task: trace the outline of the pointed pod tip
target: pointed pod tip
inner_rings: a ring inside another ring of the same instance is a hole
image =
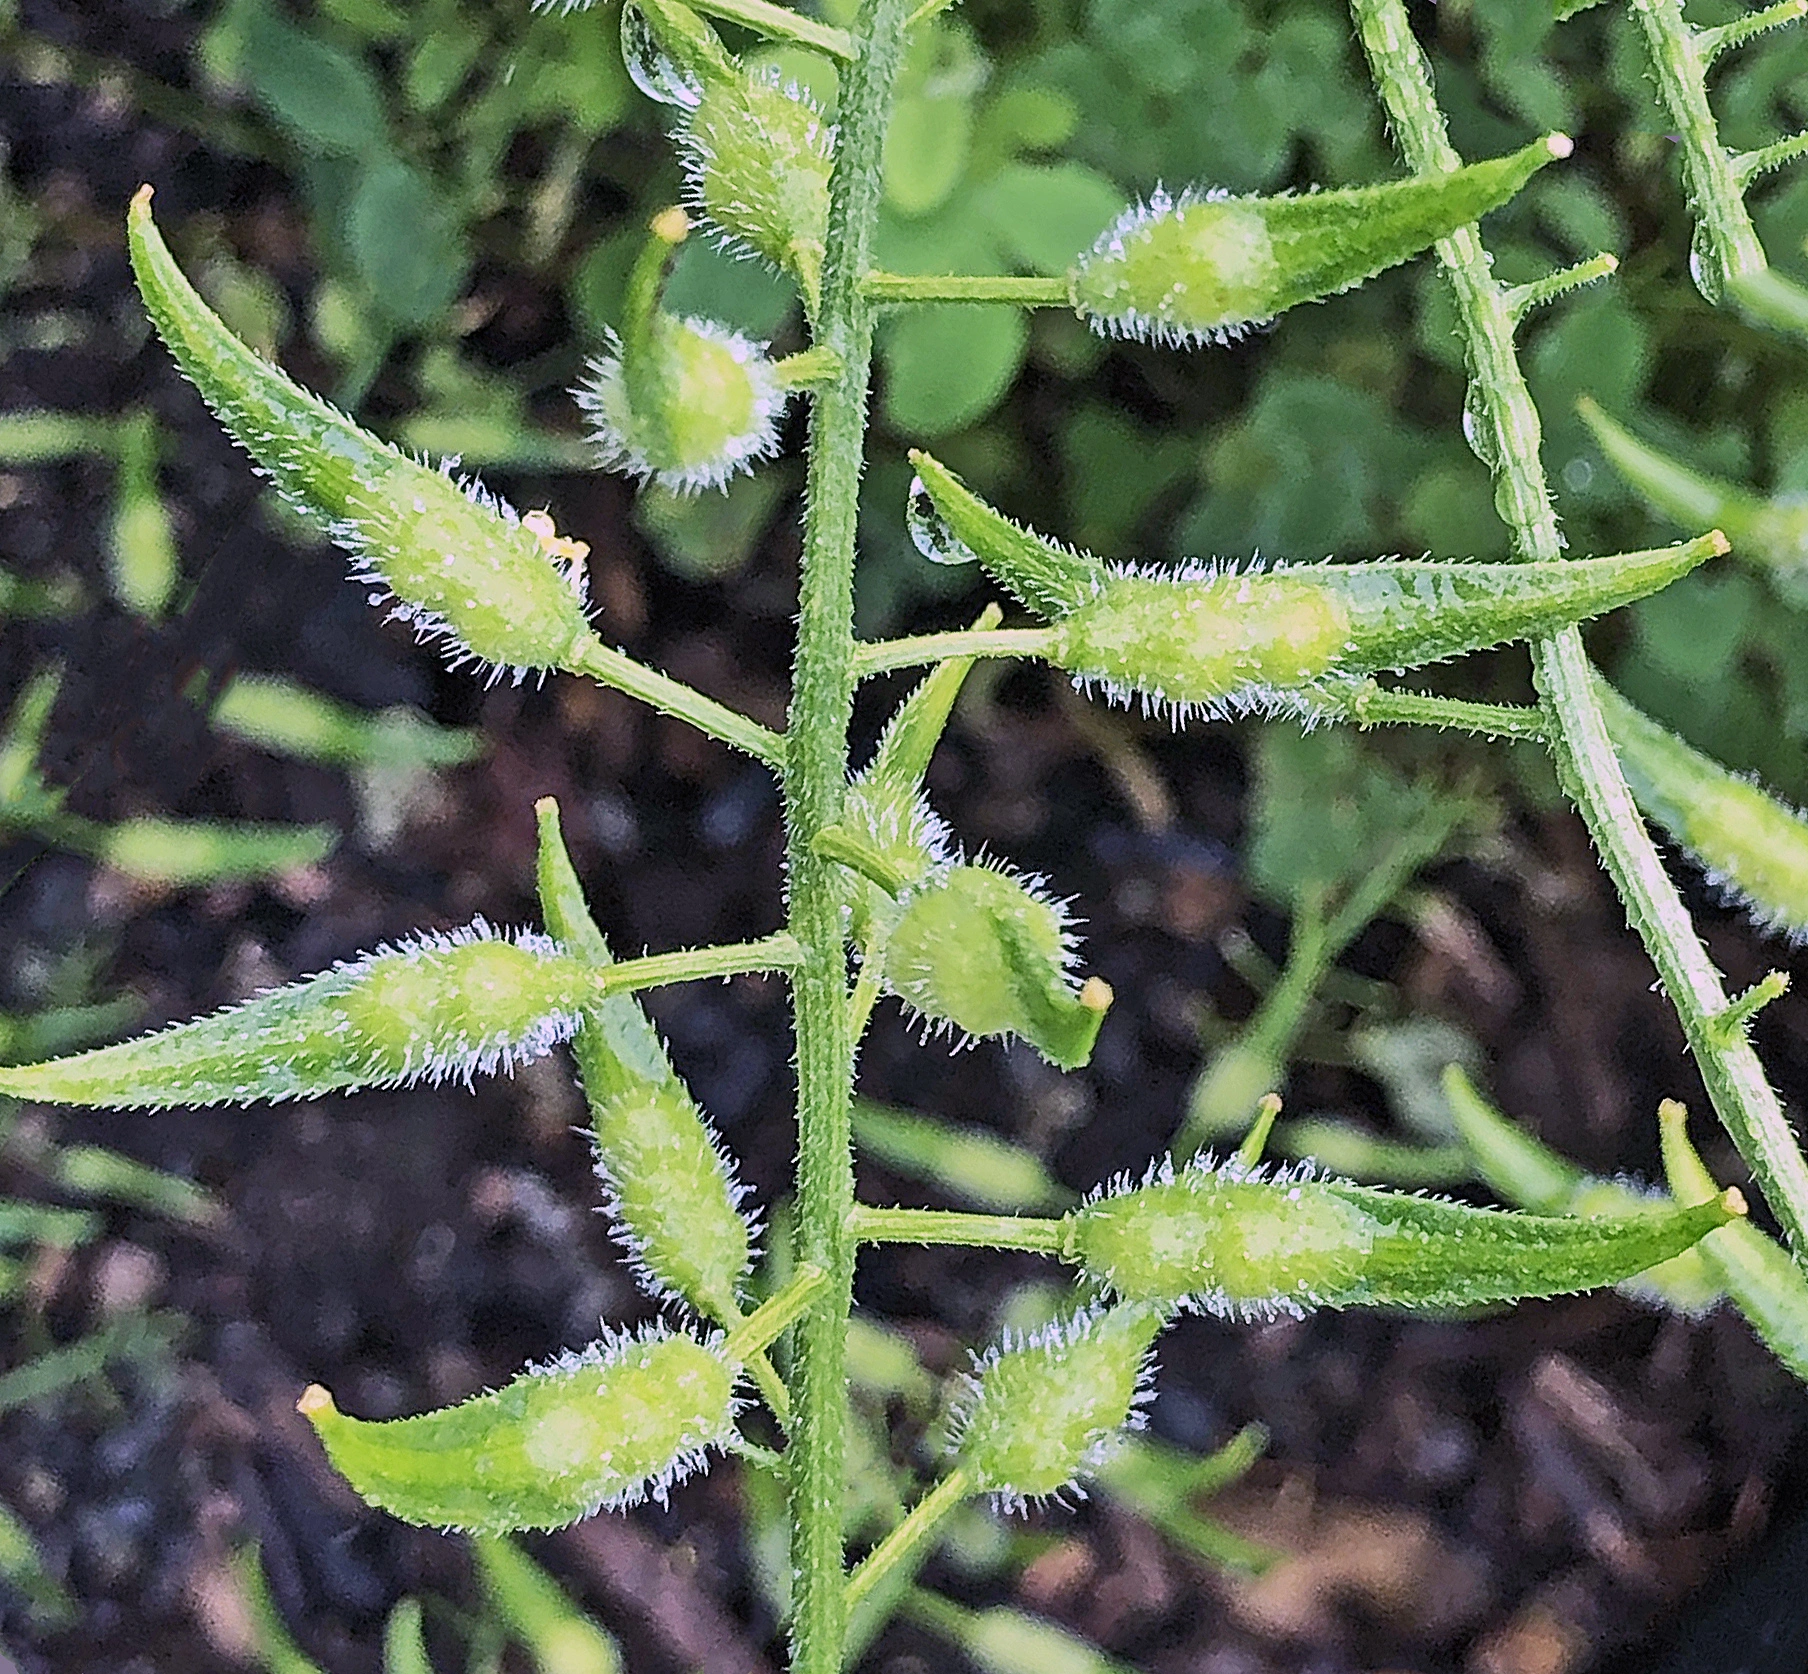
[[[310,1383],[296,1402],[296,1411],[312,1421],[323,1415],[336,1412],[336,1407],[330,1392],[323,1386],[317,1383]]]
[[[1108,983],[1096,976],[1091,976],[1083,983],[1077,997],[1079,1004],[1085,1009],[1102,1014],[1108,1011],[1114,1001],[1114,991]]]
[[[131,199],[128,213],[134,218],[148,218],[150,214],[150,205],[155,190],[148,182],[141,185]]]
[[[1702,543],[1707,547],[1710,556],[1723,556],[1731,550],[1731,543],[1724,532],[1717,528],[1711,530],[1701,537]]]
[[[1560,132],[1554,132],[1545,136],[1544,146],[1554,160],[1567,159],[1574,151],[1574,141],[1568,136]]]
[[[1724,1189],[1720,1195],[1720,1203],[1730,1217],[1743,1218],[1749,1214],[1749,1205],[1744,1195],[1737,1187],[1729,1186]]]
[[[682,206],[673,205],[655,214],[649,223],[650,229],[654,236],[663,242],[674,246],[683,243],[687,238],[691,228],[690,218]]]
[[[557,819],[559,815],[559,806],[556,797],[549,795],[537,798],[532,807],[537,820],[543,824]]]

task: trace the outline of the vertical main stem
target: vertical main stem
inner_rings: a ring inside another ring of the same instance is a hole
[[[1534,670],[1558,771],[1672,1000],[1719,1118],[1735,1141],[1791,1238],[1797,1262],[1808,1267],[1808,1166],[1753,1049],[1742,1039],[1723,1041],[1712,1025],[1728,1005],[1724,989],[1634,805],[1598,703],[1580,634],[1572,627],[1533,644]],[[1454,293],[1471,373],[1469,409],[1479,449],[1492,459],[1496,504],[1522,560],[1561,558],[1562,546],[1540,458],[1541,425],[1518,364],[1511,316],[1476,228],[1470,225],[1436,246]],[[1359,35],[1404,158],[1417,173],[1448,172],[1460,165],[1436,102],[1429,66],[1410,30],[1403,0],[1350,0]]]
[[[839,1674],[846,1614],[842,1511],[845,1495],[845,1343],[856,1245],[849,1228],[853,1188],[849,1103],[853,1060],[840,896],[832,863],[814,853],[814,838],[837,816],[846,774],[847,733],[854,688],[852,581],[875,307],[860,294],[880,202],[882,149],[910,0],[863,0],[855,33],[858,55],[843,77],[822,291],[814,342],[838,355],[841,374],[818,392],[812,408],[799,622],[785,774],[789,927],[804,951],[794,982],[797,1075],[799,1255],[824,1269],[830,1281],[800,1328],[790,1459],[794,1583],[792,1629],[794,1674]]]

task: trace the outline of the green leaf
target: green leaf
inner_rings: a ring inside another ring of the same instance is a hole
[[[1063,273],[1124,207],[1124,194],[1110,179],[1080,162],[1063,162],[1045,165],[1021,163],[1004,168],[978,191],[981,212],[991,222],[1001,247],[1012,260],[1033,273]]]
[[[260,0],[246,12],[242,51],[237,67],[257,100],[306,149],[330,155],[363,156],[386,151],[389,144],[382,89],[363,61],[292,24],[275,6]]]
[[[197,887],[221,882],[263,879],[317,863],[335,848],[339,835],[333,828],[174,820],[143,816],[101,828],[91,846],[96,858],[117,870],[145,882],[174,887]]]
[[[922,216],[946,201],[966,171],[975,117],[973,99],[986,80],[989,66],[963,23],[944,16],[912,36],[897,83],[892,117],[886,133],[883,158],[883,180],[886,203],[905,217]]]
[[[345,211],[344,232],[353,265],[383,313],[398,326],[414,329],[431,323],[444,311],[463,285],[468,259],[460,227],[434,186],[418,169],[397,159],[388,157],[361,171]]]
[[[1021,311],[1006,307],[939,304],[914,308],[889,324],[878,351],[884,368],[883,409],[887,422],[902,435],[927,438],[963,429],[986,417],[1002,401],[1022,366],[1028,342],[1028,325]]]
[[[528,1647],[541,1674],[621,1674],[622,1662],[616,1643],[569,1602],[554,1579],[529,1558],[514,1542],[500,1537],[478,1537],[471,1546],[490,1602],[512,1633]]]

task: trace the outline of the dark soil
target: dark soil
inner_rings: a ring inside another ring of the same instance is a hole
[[[132,301],[119,228],[130,191],[154,178],[168,219],[226,204],[233,248],[291,282],[303,237],[280,176],[143,120],[116,89],[43,84],[0,64],[0,124],[21,188],[56,215],[28,282],[7,298],[0,405],[111,413],[149,402],[177,442],[162,479],[178,515],[191,595],[170,626],[152,631],[105,602],[63,624],[6,626],[0,668],[9,689],[53,655],[68,669],[45,767],[90,817],[146,812],[356,824],[344,778],[222,742],[194,699],[240,667],[286,673],[360,705],[415,702],[445,722],[482,721],[491,748],[383,851],[347,839],[324,866],[280,886],[154,896],[26,839],[4,848],[0,932],[9,1004],[25,1003],[32,969],[80,944],[103,955],[102,986],[140,994],[147,1025],[190,1015],[418,928],[532,920],[533,798],[555,794],[600,920],[620,950],[761,934],[781,922],[778,804],[765,774],[614,695],[574,683],[478,693],[366,608],[331,552],[296,549],[263,512],[259,484],[151,340]],[[0,1417],[0,1498],[22,1514],[82,1606],[76,1626],[46,1634],[0,1590],[0,1636],[19,1670],[230,1669],[246,1656],[228,1554],[253,1537],[297,1640],[333,1674],[376,1668],[382,1619],[404,1592],[471,1597],[459,1543],[367,1511],[330,1475],[293,1400],[314,1379],[362,1416],[401,1414],[458,1398],[648,1308],[611,1249],[562,1059],[507,1082],[240,1112],[54,1119],[60,1138],[102,1143],[213,1187],[230,1210],[229,1230],[207,1238],[117,1210],[100,1245],[37,1274],[30,1304],[0,1318],[0,1367],[149,1305],[180,1324],[174,1348]],[[1155,1433],[1204,1451],[1255,1419],[1273,1434],[1267,1460],[1216,1508],[1237,1529],[1297,1555],[1255,1583],[1206,1572],[1104,1500],[1038,1520],[1049,1544],[1008,1586],[933,1563],[928,1578],[972,1604],[1012,1601],[1066,1623],[1132,1667],[1172,1674],[1397,1670],[1529,1674],[1651,1667],[1676,1622],[1802,1506],[1808,1400],[1729,1313],[1689,1323],[1604,1294],[1458,1322],[1346,1313],[1253,1328],[1189,1319],[1165,1343]],[[1217,950],[1238,923],[1276,956],[1285,928],[1249,901],[1234,863],[1244,791],[1236,734],[1129,730],[1173,812],[1168,825],[1135,807],[1053,683],[1020,675],[956,727],[931,783],[958,832],[1048,873],[1088,916],[1087,959],[1119,996],[1089,1070],[1061,1079],[1025,1053],[926,1051],[888,1014],[863,1059],[868,1093],[1034,1143],[1076,1190],[1140,1163],[1167,1141],[1200,1055],[1194,1018],[1203,1001],[1237,1016],[1251,1000]],[[1492,858],[1434,872],[1444,933],[1377,926],[1349,962],[1482,1041],[1500,1102],[1589,1168],[1652,1170],[1655,1100],[1705,1101],[1644,960],[1571,817],[1520,812]],[[648,1674],[778,1668],[783,1646],[751,1580],[728,1466],[654,1510],[595,1520],[536,1548]],[[612,482],[508,483],[592,543],[605,632],[633,653],[769,720],[781,720],[797,547],[789,532],[720,589],[688,588],[653,564]],[[652,1004],[681,1067],[767,1206],[790,1177],[789,1047],[779,986],[750,980],[666,990]],[[862,1268],[862,1301],[915,1333],[938,1371],[991,1332],[1002,1292],[1040,1273],[1032,1260],[898,1250]],[[109,472],[97,461],[0,472],[0,563],[28,577],[72,568],[100,600]],[[1790,1093],[1808,1091],[1808,999],[1766,1011],[1757,1038]],[[1305,1068],[1291,1090],[1298,1109],[1381,1110],[1378,1090],[1347,1069]],[[1784,953],[1702,899],[1715,956],[1739,985]],[[868,1656],[875,1670],[957,1667],[943,1643],[899,1625]],[[133,23],[132,61],[179,77],[182,30],[148,16]],[[928,1202],[912,1184],[867,1168],[861,1186],[875,1200]],[[26,20],[99,52],[77,9]],[[1768,1606],[1747,1606],[1697,1667],[1735,1667],[1731,1634]]]

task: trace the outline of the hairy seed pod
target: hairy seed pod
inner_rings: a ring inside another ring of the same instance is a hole
[[[1682,1252],[1745,1208],[1735,1192],[1702,1206],[1588,1220],[1502,1212],[1315,1177],[1310,1169],[1273,1171],[1207,1161],[1178,1170],[1166,1164],[1133,1189],[1123,1184],[1066,1217],[1062,1255],[1121,1298],[1235,1317],[1264,1318],[1348,1305],[1454,1308],[1595,1288],[1622,1281]]]
[[[1798,943],[1808,939],[1808,819],[1750,779],[1731,772],[1641,712],[1598,678],[1596,690],[1631,791],[1642,812],[1671,836],[1728,896],[1746,906],[1757,923]]]
[[[296,384],[236,339],[189,285],[152,222],[149,186],[132,201],[127,240],[140,292],[157,331],[214,413],[288,499],[353,557],[355,580],[383,588],[394,600],[394,614],[413,623],[420,635],[447,639],[459,657],[514,671],[568,667],[593,638],[584,611],[581,569],[560,559],[582,558],[582,544],[558,540],[545,517],[525,519],[477,485],[410,459]]]
[[[608,994],[588,1008],[571,1042],[591,1113],[596,1167],[608,1211],[637,1276],[652,1295],[677,1297],[708,1317],[724,1322],[739,1318],[739,1295],[751,1264],[752,1231],[739,1206],[744,1193],[716,1137],[670,1063],[663,1043],[632,994]],[[540,894],[546,922],[561,943],[597,967],[610,963],[609,949],[591,917],[559,832],[557,804],[546,798],[538,805]]]
[[[533,1060],[572,1034],[597,985],[590,966],[562,954],[544,937],[523,933],[506,937],[480,919],[459,932],[424,936],[378,951],[226,1010],[123,1043],[48,1062],[0,1070],[0,1093],[44,1102],[122,1108],[162,1108],[310,1098],[338,1090],[475,1078]]]
[[[1056,619],[1046,658],[1117,699],[1184,716],[1264,710],[1313,711],[1313,692],[1347,680],[1419,665],[1556,630],[1648,595],[1728,549],[1718,531],[1676,547],[1599,558],[1502,564],[1438,561],[1285,564],[1242,569],[1197,563],[1168,574],[1106,567],[1089,555],[1070,553],[1017,527],[975,496],[932,457],[913,451],[919,478],[947,528],[1004,585]]]
[[[1071,1070],[1087,1063],[1111,997],[1109,987],[1096,977],[1077,987],[1071,980],[1072,938],[1062,906],[1043,897],[1041,879],[1023,879],[985,864],[956,863],[939,870],[905,897],[886,949],[884,971],[886,986],[933,1025],[945,1025],[976,1038],[1017,1034],[1054,1064]]]
[[[954,1456],[971,1475],[975,1490],[993,1494],[1010,1510],[1062,1493],[1108,1458],[1126,1431],[1141,1424],[1141,1408],[1150,1397],[1150,1349],[1166,1318],[1161,1309],[1132,1303],[1086,1310],[1015,1341],[1009,1334],[976,1363],[956,1403],[950,1427]]]
[[[1352,288],[1510,200],[1541,167],[1573,151],[1568,137],[1552,134],[1509,155],[1441,174],[1354,189],[1265,198],[1188,191],[1175,198],[1158,189],[1147,204],[1128,209],[1069,270],[1069,294],[1075,310],[1100,334],[1184,347],[1228,339],[1299,304]]]
[[[605,355],[590,362],[586,381],[573,394],[592,420],[592,436],[603,468],[625,472],[683,494],[720,486],[778,449],[778,423],[787,399],[764,348],[713,321],[669,315],[658,304],[669,253],[687,236],[689,224],[682,210],[670,209],[653,218],[651,239],[629,280],[622,329]]]
[[[405,1521],[485,1534],[561,1527],[603,1509],[628,1507],[650,1498],[663,1503],[670,1487],[704,1464],[708,1450],[725,1445],[733,1433],[738,1371],[713,1348],[690,1336],[657,1328],[638,1335],[621,1335],[518,1376],[503,1388],[448,1408],[393,1421],[365,1422],[340,1414],[326,1389],[311,1385],[298,1405],[314,1426],[334,1466],[364,1498]]]

